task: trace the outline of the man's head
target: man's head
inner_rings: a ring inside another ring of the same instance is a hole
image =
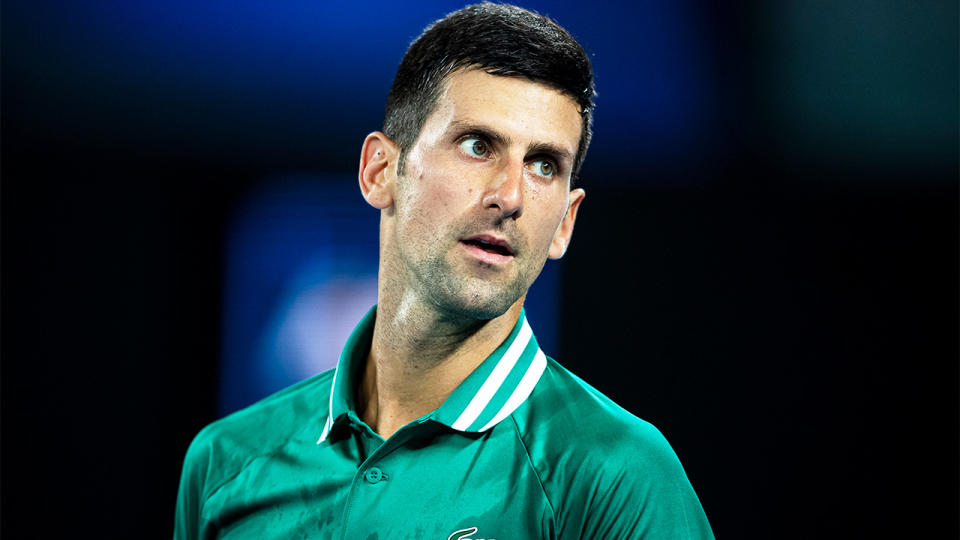
[[[447,77],[455,71],[469,67],[479,68],[491,74],[524,78],[550,86],[573,98],[579,105],[582,117],[582,127],[572,177],[577,176],[591,138],[594,86],[592,67],[584,50],[568,32],[548,18],[515,6],[485,2],[460,9],[433,23],[410,45],[398,69],[387,100],[383,130],[401,149],[399,169],[403,174],[407,150],[411,148],[427,118],[434,109]]]
[[[374,132],[367,136],[361,153],[359,181],[366,200],[381,211],[380,303],[396,306],[423,305],[456,317],[492,319],[521,306],[527,290],[539,274],[547,258],[561,258],[569,244],[578,208],[584,197],[583,189],[571,189],[571,181],[581,162],[589,133],[589,106],[593,90],[588,61],[579,46],[551,21],[511,6],[484,4],[463,9],[434,24],[412,45],[398,73],[388,108],[388,133]],[[577,79],[552,72],[569,72],[569,66],[557,59],[556,48],[576,49],[587,74]],[[540,34],[541,54],[521,42],[530,40],[526,33]],[[451,48],[484,53],[451,58]],[[565,42],[547,48],[547,35]],[[508,65],[493,60],[508,57],[519,61]],[[401,118],[391,129],[390,116]],[[477,19],[477,28],[465,22]]]

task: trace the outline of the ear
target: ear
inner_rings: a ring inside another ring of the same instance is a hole
[[[568,209],[555,234],[548,253],[549,259],[560,259],[565,253],[570,244],[577,214],[579,207],[585,197],[585,192],[581,187],[570,191]]]
[[[362,147],[358,174],[360,189],[368,204],[382,210],[390,207],[393,203],[393,191],[396,172],[396,161],[399,155],[398,147],[382,132],[373,132],[366,136]]]

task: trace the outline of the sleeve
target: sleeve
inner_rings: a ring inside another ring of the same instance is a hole
[[[676,454],[659,431],[645,422],[630,437],[608,442],[613,444],[599,445],[597,454],[584,461],[592,464],[593,474],[582,470],[578,477],[587,484],[579,486],[578,492],[583,499],[578,506],[584,511],[578,518],[579,537],[586,538],[653,540],[713,540],[714,536],[703,508]]]
[[[173,536],[175,540],[193,540],[201,538],[202,522],[202,509],[205,498],[205,492],[212,455],[212,451],[207,436],[208,429],[199,433],[189,447],[184,460],[177,497],[174,532]]]

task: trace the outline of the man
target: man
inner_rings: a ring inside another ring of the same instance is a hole
[[[431,25],[410,47],[399,68],[388,99],[384,131],[368,134],[361,151],[359,184],[367,203],[381,210],[378,303],[359,324],[344,347],[337,368],[282,391],[203,429],[188,451],[180,487],[175,537],[183,538],[538,538],[713,538],[708,522],[674,452],[656,429],[622,409],[542,353],[521,309],[526,294],[547,258],[560,258],[568,248],[585,191],[571,188],[589,142],[593,86],[592,68],[581,46],[553,21],[517,7],[484,3],[464,8]]]

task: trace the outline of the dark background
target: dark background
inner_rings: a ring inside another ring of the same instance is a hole
[[[563,271],[560,362],[666,433],[682,461],[718,536],[724,538],[956,538],[958,534],[958,14],[955,2],[796,2],[720,3],[662,1],[599,8],[570,2],[529,4],[567,26],[594,56],[599,92],[595,142],[581,176],[588,194]],[[352,9],[320,3],[7,2],[2,4],[2,187],[2,365],[1,534],[10,537],[170,537],[181,459],[194,433],[216,417],[226,226],[235,203],[270,176],[293,173],[353,175],[363,135],[378,128],[386,91],[406,44],[431,20],[458,6],[449,2],[414,7],[383,2]]]

